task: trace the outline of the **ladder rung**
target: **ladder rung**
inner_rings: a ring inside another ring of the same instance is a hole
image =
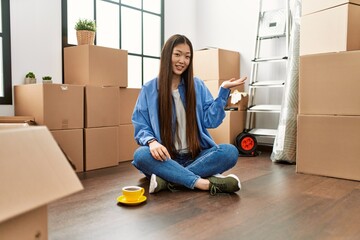
[[[277,87],[280,88],[278,87],[283,87],[285,83],[285,81],[283,80],[275,80],[273,81],[259,81],[252,83],[249,84],[249,87],[256,88],[275,87],[273,88]]]
[[[282,34],[278,34],[266,36],[258,36],[258,40],[265,40],[269,39],[278,38],[286,37],[286,34],[284,33]]]
[[[264,136],[271,137],[275,137],[277,133],[277,129],[263,129],[255,128],[253,129],[252,129],[248,132],[250,133],[257,136]]]
[[[285,61],[289,58],[286,56],[279,56],[279,57],[263,58],[256,58],[251,61],[257,63],[260,62],[268,62],[281,61]]]
[[[248,112],[280,112],[281,109],[281,105],[256,105],[249,107]]]

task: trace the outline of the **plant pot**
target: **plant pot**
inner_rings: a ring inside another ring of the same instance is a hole
[[[81,30],[77,30],[76,33],[78,45],[94,45],[95,36],[95,32],[93,31]]]
[[[43,80],[42,83],[45,84],[49,84],[53,83],[52,80]]]
[[[36,82],[36,78],[25,78],[25,79],[24,83],[27,84],[35,84]]]

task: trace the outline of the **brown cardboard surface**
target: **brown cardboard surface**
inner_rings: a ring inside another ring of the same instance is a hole
[[[233,78],[240,79],[240,56],[239,52],[216,48],[207,48],[209,49],[198,50],[194,52],[193,63],[194,75],[205,81],[209,80],[213,80],[222,79],[227,80]]]
[[[32,116],[35,118],[35,122],[40,125],[46,125],[50,130],[63,129],[70,129],[83,128],[84,123],[84,87],[76,85],[56,84],[29,84],[25,85],[18,85],[14,87],[14,107],[16,116]]]
[[[228,100],[226,108],[227,107],[234,107],[238,108],[239,112],[240,110],[244,111],[242,110],[247,110],[248,105],[248,101],[249,97],[247,93],[243,92],[239,92],[242,94],[240,101],[236,103],[235,104],[231,103],[231,95],[234,91],[232,89],[230,96]]]
[[[320,115],[298,115],[297,145],[297,172],[355,180],[360,181],[360,116],[342,116]]]
[[[120,107],[119,105],[120,111],[120,124],[131,124],[132,122],[131,120],[133,111],[139,94],[141,89],[129,88],[120,88]]]
[[[315,0],[302,0],[302,14],[303,16],[309,14],[320,11],[328,9],[334,7],[344,4],[351,3],[357,4],[359,5],[360,4],[360,0]]]
[[[118,87],[107,87],[89,86],[85,86],[85,128],[96,127],[115,126],[119,125],[119,103],[120,93]]]
[[[344,4],[327,10],[304,16],[301,19],[300,44],[300,56],[311,54],[345,51],[360,50],[360,6],[352,4]]]
[[[360,115],[360,78],[360,51],[349,51],[347,52],[332,53],[322,54],[308,55],[300,57],[299,92],[299,114],[327,114],[350,115]]]
[[[64,79],[65,83],[70,84],[105,86],[127,87],[128,69],[128,54],[127,50],[116,49],[92,45],[81,45],[77,46],[64,48]]]
[[[84,162],[83,151],[84,147],[83,146],[83,129],[73,129],[69,130],[55,130],[51,131],[52,134],[54,138],[69,159],[74,165],[76,168],[75,172],[82,172],[84,171],[84,167],[83,160]]]
[[[61,198],[77,192],[83,189],[81,183],[49,131],[45,126],[31,126],[33,127],[19,128],[0,131],[0,190],[1,194],[0,203],[0,222],[6,221],[36,208],[38,208]]]
[[[25,213],[21,215],[10,219],[4,222],[0,223],[0,239],[33,239],[48,239],[47,206],[43,206]]]
[[[125,125],[119,125],[119,162],[127,161],[129,160],[133,160],[133,156],[135,151],[139,146],[136,142],[134,138],[134,128],[132,124],[127,124]]]
[[[84,128],[85,134],[85,169],[86,171],[108,167],[114,166],[118,165],[119,154],[118,152],[119,150],[118,127],[103,127],[99,128]]]
[[[214,129],[208,129],[209,132],[212,137],[217,144],[226,143],[231,144],[235,144],[235,140],[238,134],[240,134],[245,129],[246,115],[246,111],[226,111],[226,116],[221,125],[218,127]]]
[[[214,98],[216,98],[218,95],[219,89],[221,85],[225,80],[207,80],[209,81],[204,81],[205,85],[209,90],[213,97]],[[243,92],[244,90],[244,84],[241,85],[233,88],[230,90],[234,91],[235,89],[239,91],[239,92]]]
[[[30,125],[34,123],[35,121],[34,117],[30,116],[0,116],[0,123],[26,123],[30,124]]]

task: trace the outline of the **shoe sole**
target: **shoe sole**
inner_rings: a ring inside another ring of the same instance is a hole
[[[158,185],[156,181],[156,175],[154,174],[152,174],[150,180],[149,193],[154,193],[156,188]]]
[[[215,177],[222,178],[232,177],[236,179],[238,183],[239,190],[241,190],[241,183],[239,179],[236,175],[232,174],[226,175],[226,176],[219,174],[214,175]]]

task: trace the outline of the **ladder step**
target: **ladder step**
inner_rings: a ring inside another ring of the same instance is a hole
[[[248,112],[280,112],[281,109],[281,105],[256,105],[249,107]]]
[[[285,81],[283,80],[275,80],[273,81],[259,81],[252,83],[249,84],[249,88],[257,88],[274,87],[283,87],[285,83]]]
[[[264,62],[268,62],[281,61],[285,61],[289,58],[286,56],[277,56],[279,57],[263,58],[256,58],[251,61],[255,63]]]
[[[265,129],[256,128],[252,129],[248,132],[256,136],[260,136],[275,137],[277,133],[277,129]]]
[[[284,33],[282,34],[277,34],[266,36],[258,36],[258,40],[264,40],[276,38],[281,38],[286,37],[286,34]]]

